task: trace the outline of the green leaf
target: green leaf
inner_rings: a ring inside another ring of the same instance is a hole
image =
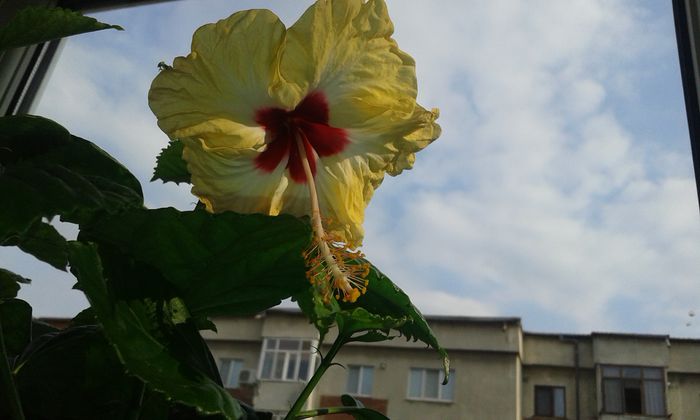
[[[104,337],[100,328],[96,326],[81,326],[46,335],[41,341],[23,356],[16,370],[16,380],[24,410],[28,418],[47,419],[124,419],[138,402],[140,383],[136,378],[128,377],[113,348]]]
[[[25,278],[10,271],[5,269],[0,268],[0,299],[15,298],[20,288],[19,283],[22,283],[26,284],[30,283],[30,280]]]
[[[32,307],[26,302],[19,299],[11,299],[0,302],[0,322],[7,354],[11,358],[20,354],[29,343],[31,339],[32,319]]]
[[[343,394],[341,397],[341,401],[345,407],[355,407],[359,409],[355,411],[350,411],[347,413],[351,415],[357,420],[390,420],[386,416],[374,410],[367,408],[357,399],[347,394]]]
[[[67,9],[59,8],[35,7],[22,8],[5,26],[0,28],[0,51],[21,46],[26,46],[42,42],[78,34],[108,29],[124,30],[119,26],[102,23],[93,18],[84,16],[77,12]]]
[[[104,217],[81,231],[80,239],[98,243],[100,252],[111,287],[123,298],[139,298],[148,297],[166,299],[176,295],[183,299],[192,316],[253,314],[278,304],[282,300],[307,288],[306,271],[302,253],[310,241],[311,229],[306,221],[290,216],[243,215],[230,212],[213,214],[200,210],[181,212],[171,208],[158,209],[133,209],[117,215]],[[149,296],[137,296],[147,290]]]
[[[159,179],[165,182],[173,182],[177,184],[182,183],[191,183],[191,176],[188,171],[186,163],[182,157],[184,146],[180,140],[173,140],[167,147],[163,149],[157,159],[157,162],[151,182]]]
[[[49,264],[58,269],[65,271],[67,264],[67,246],[65,238],[50,224],[37,220],[25,231],[7,239],[2,245],[5,246],[17,246],[24,251]]]
[[[336,322],[335,314],[341,310],[336,300],[331,300],[327,305],[323,300],[321,296],[315,292],[313,286],[306,288],[301,292],[293,296],[293,300],[295,300],[302,311],[319,332],[319,342],[323,342],[326,335],[329,330]]]
[[[163,321],[174,321],[156,317],[152,306],[143,301],[127,301],[116,300],[110,294],[102,272],[100,260],[95,245],[69,241],[69,259],[71,268],[103,327],[105,335],[116,349],[119,357],[130,373],[147,383],[150,388],[163,393],[167,398],[195,408],[203,414],[222,414],[228,418],[238,419],[243,417],[243,412],[240,406],[228,393],[205,373],[180,360],[171,347],[161,341],[163,332]]]
[[[63,127],[48,119],[27,115],[0,117],[0,196],[14,198],[8,203],[0,207],[0,244],[17,243],[28,230],[43,217],[50,218],[59,214],[63,220],[79,223],[88,221],[100,212],[117,212],[127,207],[142,207],[143,198],[139,182],[131,173],[115,160],[92,143],[71,135]]]
[[[341,397],[342,407],[321,408],[300,413],[296,417],[296,419],[313,418],[324,415],[345,414],[352,416],[355,420],[389,420],[389,418],[375,410],[367,408],[357,399],[344,393]]]
[[[40,320],[33,319],[31,323],[31,341],[34,341],[45,335],[59,332],[60,330],[52,325]]]
[[[445,349],[441,347],[424,317],[412,303],[407,295],[387,277],[372,265],[367,278],[368,282],[367,291],[354,303],[332,301],[326,305],[313,288],[307,288],[294,297],[301,309],[316,327],[323,338],[331,325],[337,324],[340,334],[349,336],[365,330],[363,335],[353,337],[351,341],[375,342],[393,339],[390,330],[398,331],[408,339],[419,340],[437,350],[442,359],[446,380],[449,374],[449,358]]]
[[[408,295],[375,267],[372,265],[367,280],[369,281],[367,291],[353,304],[340,303],[342,308],[362,307],[374,315],[388,316],[397,319],[407,319],[404,323],[396,329],[408,339],[419,340],[436,350],[442,358],[445,375],[445,384],[448,379],[449,373],[449,358],[445,349],[441,347],[427,322],[422,314],[412,303]]]

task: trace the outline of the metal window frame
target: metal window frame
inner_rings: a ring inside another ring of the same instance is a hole
[[[567,408],[566,387],[561,385],[534,385],[534,416],[539,417],[543,417],[555,419],[566,419]],[[552,414],[550,415],[539,413],[537,409],[538,407],[537,403],[537,399],[538,391],[542,391],[549,392],[551,397],[551,406],[549,407]],[[556,402],[555,401],[555,396],[554,389],[561,389],[563,393],[563,404],[564,416],[556,416],[555,413]]]
[[[696,185],[697,198],[700,206],[700,93],[698,89],[700,85],[700,5],[698,0],[672,0],[673,11],[680,67],[687,117]]]
[[[370,388],[369,393],[363,393],[362,387],[365,371],[371,370],[374,374],[374,366],[372,365],[348,364],[347,367],[348,375],[346,383],[346,392],[351,395],[358,396],[371,397],[373,390],[374,375],[372,378],[372,383],[370,383]],[[350,370],[357,367],[358,371],[358,381],[356,389],[350,389],[349,377]]]
[[[666,384],[666,371],[664,367],[658,366],[630,365],[624,365],[602,364],[600,367],[600,378],[602,402],[602,413],[608,414],[633,415],[639,415],[652,418],[667,418],[668,414],[667,393],[666,387],[662,386],[662,398],[664,414],[660,415],[654,415],[646,414],[646,405],[645,384],[650,382]],[[641,410],[642,414],[628,413],[627,410],[624,392],[624,384],[626,380],[638,380],[640,384]],[[610,411],[606,405],[606,401],[605,388],[604,384],[606,380],[617,383],[617,385],[620,389],[621,401],[621,412]],[[640,378],[628,378],[623,375],[623,368],[640,368]],[[661,378],[646,378],[644,374],[644,369],[653,369],[661,372]],[[603,374],[603,369],[607,367],[618,368],[618,373],[616,376]]]

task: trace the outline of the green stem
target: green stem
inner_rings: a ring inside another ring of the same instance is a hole
[[[0,324],[0,382],[1,388],[9,406],[10,415],[13,420],[23,420],[25,419],[17,390],[15,386],[14,380],[9,367],[7,354],[4,341],[4,336],[1,323]]]
[[[302,392],[297,399],[285,418],[285,420],[289,420],[298,418],[297,415],[300,411],[311,393],[327,369],[331,366],[333,358],[334,358],[342,346],[347,342],[346,337],[339,335],[334,342],[326,355],[323,357],[320,365]]]

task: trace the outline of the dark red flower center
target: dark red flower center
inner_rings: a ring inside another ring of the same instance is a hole
[[[267,148],[256,157],[255,162],[256,167],[263,171],[270,173],[278,167],[285,157],[288,157],[286,165],[292,179],[298,183],[306,183],[306,178],[301,157],[297,143],[297,139],[302,142],[312,174],[316,175],[316,158],[334,155],[342,151],[349,142],[345,130],[333,127],[328,124],[329,118],[329,107],[325,96],[320,92],[311,92],[291,111],[280,108],[271,107],[257,110],[255,114],[255,121],[266,130]]]

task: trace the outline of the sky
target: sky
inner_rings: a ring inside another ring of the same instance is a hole
[[[417,155],[415,168],[395,178],[387,177],[366,210],[364,251],[368,258],[407,292],[423,314],[521,317],[526,331],[584,333],[595,331],[650,333],[700,337],[700,327],[688,313],[700,309],[700,226],[670,1],[644,0],[448,1],[388,0],[398,46],[416,59],[420,105],[440,108],[443,136]],[[171,63],[175,56],[188,54],[192,32],[201,25],[227,17],[238,9],[269,8],[290,26],[311,2],[198,0],[177,2],[92,14],[100,20],[125,27],[125,32],[105,31],[71,38],[64,44],[33,112],[56,120],[77,135],[92,140],[122,162],[143,182],[147,206],[191,209],[196,200],[187,186],[149,182],[157,154],[168,143],[147,105],[147,93],[160,61]],[[35,316],[72,316],[88,304],[79,291],[71,290],[73,278],[10,248],[1,248],[0,265],[34,280],[19,293],[34,306]],[[76,234],[73,226],[60,227],[69,236]]]

